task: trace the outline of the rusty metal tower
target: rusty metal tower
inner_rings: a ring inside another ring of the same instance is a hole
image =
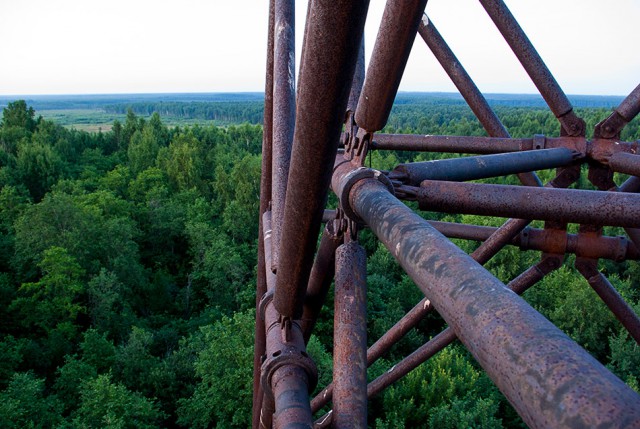
[[[253,427],[276,428],[311,427],[366,428],[367,400],[458,338],[478,362],[530,427],[640,427],[640,396],[609,371],[518,296],[563,263],[565,254],[575,254],[575,266],[635,340],[640,343],[640,319],[598,268],[598,259],[621,261],[640,257],[640,156],[636,154],[638,142],[620,142],[620,130],[640,112],[640,85],[606,118],[595,127],[593,139],[585,139],[585,125],[527,37],[502,0],[479,0],[525,69],[562,127],[558,139],[538,135],[523,139],[513,139],[424,12],[427,0],[388,0],[366,75],[364,68],[363,30],[368,7],[367,0],[313,0],[309,2],[297,91],[294,82],[294,0],[270,0],[261,191],[254,380]],[[378,133],[385,127],[416,33],[422,37],[484,127],[489,137],[395,135]],[[369,227],[426,296],[367,351],[366,332],[366,255],[358,240],[358,230]],[[317,398],[308,399],[317,379],[315,364],[304,350],[333,279],[335,283],[334,360],[333,381]],[[438,311],[449,327],[367,386],[366,368],[408,332],[430,311]],[[541,252],[541,260],[505,285],[481,266],[509,243]],[[372,149],[472,154],[476,156],[403,164],[388,173],[365,168],[365,155]],[[509,218],[500,228],[423,220],[400,200],[416,201],[423,210]],[[516,173],[523,186],[465,182]],[[446,237],[483,241],[469,256]],[[598,190],[569,189],[583,170],[588,170],[588,179]],[[626,237],[603,236],[603,225],[624,227]],[[534,171],[557,168],[555,178],[544,185]],[[338,196],[339,210],[324,210],[329,189]],[[331,400],[332,412],[324,417],[312,415]],[[631,175],[624,183],[614,183],[613,172]],[[544,228],[529,228],[531,220],[545,220]],[[576,235],[566,232],[569,223],[580,225]]]

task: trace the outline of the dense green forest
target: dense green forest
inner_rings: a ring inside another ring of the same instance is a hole
[[[4,108],[0,134],[0,428],[64,428],[249,427],[251,411],[255,277],[262,128],[258,125],[166,127],[157,112],[145,120],[130,109],[123,122],[116,121],[109,132],[89,133],[63,127],[40,117],[23,101],[15,101]],[[370,403],[370,425],[377,428],[429,427],[450,428],[483,428],[522,427],[520,419],[462,346],[453,346],[442,352]],[[527,300],[638,391],[640,378],[640,350],[569,263],[526,293]],[[371,234],[364,230],[361,239],[369,254],[368,279],[369,344],[373,342],[421,298],[418,290]],[[386,131],[437,134],[483,135],[481,128],[467,107],[455,102],[435,104],[406,103],[395,106]],[[508,106],[495,107],[514,137],[558,134],[557,120],[543,109]],[[443,328],[443,321],[433,314],[369,370],[372,379]],[[332,312],[326,308],[308,350],[318,364],[322,386],[331,376]],[[636,261],[622,264],[600,263],[621,294],[640,312],[639,270]],[[508,281],[538,259],[537,253],[506,249],[486,264],[501,280]],[[386,169],[415,155],[373,152],[370,159],[374,167]],[[477,216],[432,215],[440,219],[496,225],[500,221]],[[606,109],[584,109],[579,112],[591,126],[609,114]],[[628,126],[623,139],[639,139],[638,120]],[[473,250],[474,243],[459,243],[467,251]],[[254,120],[239,113],[238,122]]]

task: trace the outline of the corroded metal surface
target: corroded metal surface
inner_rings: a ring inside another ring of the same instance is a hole
[[[360,46],[369,1],[317,0],[311,3],[305,34],[303,65],[300,72],[294,140],[285,205],[284,220],[279,258],[288,261],[279,270],[274,300],[275,306],[282,315],[294,318],[301,317],[304,298],[325,203],[339,137],[353,77],[358,51]]]
[[[587,428],[616,422],[618,428],[640,420],[640,396],[622,382],[554,326],[511,292],[501,283],[413,212],[390,195],[384,186],[375,180],[364,180],[352,188],[351,200],[355,210],[368,224],[455,332],[459,338],[517,410],[526,423],[533,427],[574,427],[577,423]]]
[[[640,111],[640,85],[635,88],[610,115],[595,126],[593,139],[587,139],[583,122],[503,0],[479,0],[561,124],[560,137],[512,138],[424,11],[426,0],[388,1],[365,78],[362,32],[369,2],[313,0],[308,7],[297,90],[294,83],[294,0],[271,0],[269,24],[257,278],[254,371],[253,428],[366,427],[366,398],[374,396],[459,337],[530,427],[640,427],[640,397],[513,293],[520,294],[562,264],[565,254],[576,254],[576,267],[637,342],[640,338],[640,318],[598,269],[598,259],[620,261],[640,259],[640,177],[640,142],[620,142],[621,131]],[[385,126],[417,31],[423,38],[490,137],[374,134]],[[360,227],[370,227],[426,296],[366,351],[366,254],[354,241]],[[334,381],[310,402],[308,396],[317,379],[316,368],[305,349],[336,274],[334,341]],[[393,346],[435,308],[450,326],[367,386],[365,368]],[[483,156],[402,165],[387,173],[364,168],[366,153],[371,149],[479,154]],[[505,286],[480,266],[507,245],[543,252],[539,261]],[[417,201],[422,209],[512,218],[498,228],[426,221],[393,197]],[[485,179],[516,173],[524,186],[460,183],[454,181]],[[482,242],[469,256],[435,230],[448,236]],[[596,191],[562,189],[578,183],[584,166]],[[535,170],[559,167],[549,185],[542,187]],[[335,396],[334,411],[314,423],[312,415]],[[603,225],[623,226],[628,237],[602,236]],[[340,201],[336,210],[325,209],[329,183]],[[614,180],[614,171],[633,175],[619,186]],[[530,219],[545,219],[544,229],[529,228]],[[567,222],[580,224],[578,234],[567,233]],[[316,253],[321,221],[327,224]],[[335,152],[343,144],[344,154]]]
[[[333,376],[334,382],[333,405],[333,427],[340,429],[352,428],[367,429],[367,378],[366,374],[367,364],[366,287],[366,252],[357,242],[349,242],[339,247],[336,252],[335,310],[334,323],[334,359]]]

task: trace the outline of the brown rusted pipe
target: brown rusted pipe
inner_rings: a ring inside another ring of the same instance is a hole
[[[276,428],[283,428],[292,425],[302,427],[311,427],[312,418],[309,405],[308,395],[317,382],[317,370],[311,358],[307,355],[299,321],[282,318],[275,308],[271,300],[276,283],[275,274],[270,270],[266,270],[268,292],[263,297],[260,303],[258,314],[263,317],[266,331],[266,353],[261,368],[261,382],[264,396],[260,422],[262,428],[269,429],[272,425]],[[271,247],[271,212],[267,211],[263,216],[265,252],[265,259],[268,264],[272,258]]]
[[[617,152],[609,157],[608,162],[610,168],[614,171],[623,173],[635,176],[640,176],[640,156],[623,152]]]
[[[367,351],[367,366],[371,365],[419,323],[427,314],[433,310],[431,303],[428,299],[424,298],[404,316],[375,343]],[[509,283],[507,286],[519,295],[539,281],[547,274],[560,266],[561,260],[557,257],[546,257],[540,262],[531,267]],[[331,400],[333,392],[333,382],[326,387],[311,401],[312,413],[315,413]],[[395,372],[393,381],[380,381],[383,389],[396,380],[404,375],[416,367],[410,365],[406,368],[406,372]],[[431,356],[430,352],[418,352],[422,363]],[[458,225],[441,222],[431,222],[436,228],[442,224],[448,227]],[[369,392],[379,392],[377,387]],[[432,346],[424,346],[427,350]],[[369,399],[373,396],[368,394]]]
[[[451,49],[442,37],[431,19],[424,14],[419,27],[419,33],[438,61],[450,78],[489,135],[495,137],[509,137],[509,133],[499,119]]]
[[[275,272],[278,264],[281,233],[284,220],[284,210],[287,181],[290,163],[295,120],[295,0],[275,0],[274,54],[273,77],[273,151],[272,188],[273,247],[273,257],[270,268]]]
[[[608,118],[596,125],[594,133],[594,136],[605,138],[615,138],[619,137],[620,132],[628,122],[630,122],[640,111],[640,83],[621,103]]]
[[[525,228],[506,243],[517,246],[522,250],[534,250],[549,253],[571,253],[583,257],[597,259],[607,259],[617,261],[640,259],[640,252],[634,243],[623,237],[611,237],[607,236],[591,237],[581,234],[569,234],[559,230],[546,230],[531,228]],[[479,241],[486,241],[499,229],[494,227],[460,224],[436,221],[429,221],[430,224],[446,237]],[[559,249],[551,244],[560,241],[564,241],[564,247]],[[556,240],[557,233],[565,236],[564,240]],[[479,260],[472,252],[471,256],[478,261]]]
[[[335,268],[335,251],[342,244],[343,236],[336,224],[337,221],[330,221],[325,226],[311,272],[305,298],[301,323],[305,345],[309,340],[314,328],[319,314],[326,299],[327,294],[333,280]]]
[[[640,396],[618,379],[586,352],[467,255],[436,231],[423,219],[391,195],[385,185],[374,179],[364,179],[352,186],[348,198],[355,213],[366,222],[434,306],[495,383],[516,409],[526,423],[533,427],[549,426],[554,427],[611,425],[621,427],[640,418]]]
[[[331,0],[316,0],[311,3],[305,35],[305,49],[299,81],[300,88],[297,103],[296,123],[285,205],[284,222],[280,250],[280,259],[287,262],[279,267],[274,303],[279,312],[285,317],[298,318],[302,316],[302,309],[332,170],[345,111],[363,31],[369,1]]]
[[[384,134],[380,133],[375,135],[371,146],[373,149],[430,152],[485,154],[512,152],[517,152],[523,150],[531,150],[534,139],[493,138],[489,137],[457,136],[419,135],[407,134]]]
[[[640,227],[640,195],[627,193],[548,188],[537,188],[517,186],[437,181],[423,181],[421,188],[410,188],[409,192],[415,195],[421,209],[455,213],[538,219],[572,223],[632,227]]]
[[[406,375],[411,371],[450,344],[457,338],[454,332],[450,327],[446,329],[399,363],[395,365],[384,374],[369,384],[368,389],[368,397],[371,398],[378,394],[387,387]],[[528,269],[513,280],[507,286],[516,293],[520,295],[543,278],[547,274],[560,266],[560,262],[555,258],[549,258],[541,261]]]
[[[365,49],[364,45],[365,41],[363,36],[359,49],[357,61],[347,106],[347,110],[355,113],[357,107],[357,103],[361,93],[365,77]]]
[[[464,68],[437,30],[432,21],[424,14],[419,27],[419,33],[441,65],[458,89],[465,100],[487,132],[490,137],[510,138],[510,135]],[[532,172],[535,168],[524,172],[516,172],[521,183],[527,186],[541,186],[542,184],[536,174]]]
[[[271,195],[272,132],[272,122],[273,104],[272,100],[273,86],[273,31],[275,18],[274,5],[276,0],[270,0],[269,12],[267,44],[267,52],[264,117],[262,150],[261,171],[259,221],[258,258],[256,296],[256,312],[254,354],[253,383],[252,428],[257,429],[260,424],[260,415],[262,407],[263,393],[260,382],[261,360],[265,352],[266,343],[264,322],[259,313],[258,309],[260,301],[267,290],[265,253],[263,237],[263,215],[267,211]]]
[[[340,246],[336,252],[335,300],[333,377],[334,382],[333,405],[333,428],[367,428],[367,377],[366,286],[366,252],[357,242],[350,242]]]
[[[369,132],[379,131],[385,126],[393,104],[417,31],[427,0],[388,0],[383,15],[361,95],[358,104],[355,117],[357,125]]]
[[[640,192],[640,177],[632,176],[627,179],[618,189],[621,192],[629,192],[633,193]]]
[[[577,117],[569,100],[518,23],[502,0],[479,0],[509,45],[554,114],[559,120],[567,134],[573,136],[584,135],[585,129],[584,121]]]
[[[418,366],[423,363],[450,344],[457,338],[454,332],[451,328],[446,328],[444,331],[437,335],[400,362],[396,364],[385,373],[369,384],[367,390],[367,395],[369,399],[377,396],[380,392],[406,375]],[[511,290],[520,295],[543,278],[547,274],[556,269],[561,265],[561,261],[556,257],[547,257],[522,273],[507,285]],[[323,427],[328,427],[333,413],[331,412],[316,421],[314,428]],[[314,404],[312,400],[312,409],[314,413],[325,404],[319,406],[317,409],[313,408]]]
[[[471,253],[471,256],[479,263],[483,265],[499,252],[511,239],[522,231],[532,220],[524,219],[512,218],[509,219],[485,240],[483,242],[480,246]]]
[[[579,272],[583,275],[590,285],[615,316],[634,339],[640,345],[640,319],[633,309],[624,299],[609,281],[597,268],[597,260],[593,259],[577,258],[575,264]]]
[[[418,186],[423,180],[434,180],[467,181],[519,173],[560,167],[573,163],[580,154],[565,148],[557,148],[523,152],[496,154],[417,162],[402,164],[398,165],[390,174],[391,179],[399,180],[408,185]]]
[[[433,308],[428,300],[424,298],[381,337],[367,350],[367,366],[370,366],[420,322]],[[311,402],[312,413],[316,412],[331,401],[333,393],[333,382],[326,386]]]

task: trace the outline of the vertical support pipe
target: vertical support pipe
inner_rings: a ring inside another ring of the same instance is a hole
[[[280,247],[280,260],[287,263],[279,265],[274,304],[283,317],[298,318],[302,315],[303,303],[336,153],[361,39],[368,6],[368,0],[315,0],[311,3],[305,38],[305,50],[299,82],[300,88],[298,97],[293,149],[285,202],[284,222]]]
[[[441,315],[529,426],[569,427],[624,426],[640,418],[640,396],[611,373],[585,351],[468,256],[430,226],[427,222],[389,194],[387,187],[374,179],[363,179],[351,187],[348,198],[354,211],[385,245],[416,284],[431,301]]]
[[[309,393],[314,388],[317,381],[317,370],[313,362],[306,352],[299,321],[281,318],[271,300],[276,281],[275,274],[270,270],[266,270],[268,292],[261,301],[259,309],[261,314],[264,318],[266,330],[266,348],[265,359],[261,368],[261,380],[264,396],[260,420],[260,427],[264,429],[270,429],[273,423],[274,428],[298,427],[311,428],[312,420],[309,402]],[[268,264],[271,259],[271,212],[266,212],[263,218],[264,229],[265,255]]]
[[[284,215],[285,199],[295,122],[295,0],[275,0],[275,9],[273,83],[273,149],[272,188],[273,250],[273,259],[269,268],[275,272],[278,265],[281,234]]]
[[[572,105],[554,77],[518,23],[502,0],[479,0],[522,65],[554,114],[558,119],[567,134],[573,136],[585,135],[585,123],[574,114]]]
[[[597,261],[592,259],[577,258],[575,265],[578,270],[585,278],[589,284],[638,344],[640,344],[640,318],[636,315],[634,311],[625,301],[615,288],[609,281],[597,268]]]
[[[338,247],[342,244],[343,236],[334,223],[336,221],[330,221],[326,225],[322,235],[319,247],[311,272],[305,298],[301,323],[305,344],[308,342],[315,326],[319,314],[321,310],[334,277],[335,269],[335,253]]]
[[[381,130],[387,122],[402,76],[414,42],[420,20],[428,0],[388,0],[384,12],[365,81],[356,112],[356,124],[370,133]]]
[[[355,113],[357,105],[357,103],[361,93],[365,78],[365,47],[364,45],[365,41],[363,36],[358,53],[358,57],[355,70],[352,84],[350,92],[349,99],[347,106],[347,110]]]
[[[267,211],[271,194],[271,169],[272,147],[272,119],[273,105],[272,101],[273,83],[273,48],[274,6],[275,0],[271,0],[269,10],[265,95],[261,172],[260,195],[257,280],[256,295],[256,314],[254,352],[253,385],[252,428],[257,429],[260,423],[260,413],[262,406],[263,393],[260,382],[261,364],[261,359],[265,352],[266,343],[264,322],[258,311],[260,301],[267,290],[266,277],[266,266],[262,215]]]
[[[333,427],[338,429],[355,428],[365,429],[367,425],[367,379],[366,375],[367,363],[366,306],[366,254],[364,248],[355,241],[340,246],[336,253],[335,308],[334,335],[334,355],[333,378],[335,382],[333,401]]]

